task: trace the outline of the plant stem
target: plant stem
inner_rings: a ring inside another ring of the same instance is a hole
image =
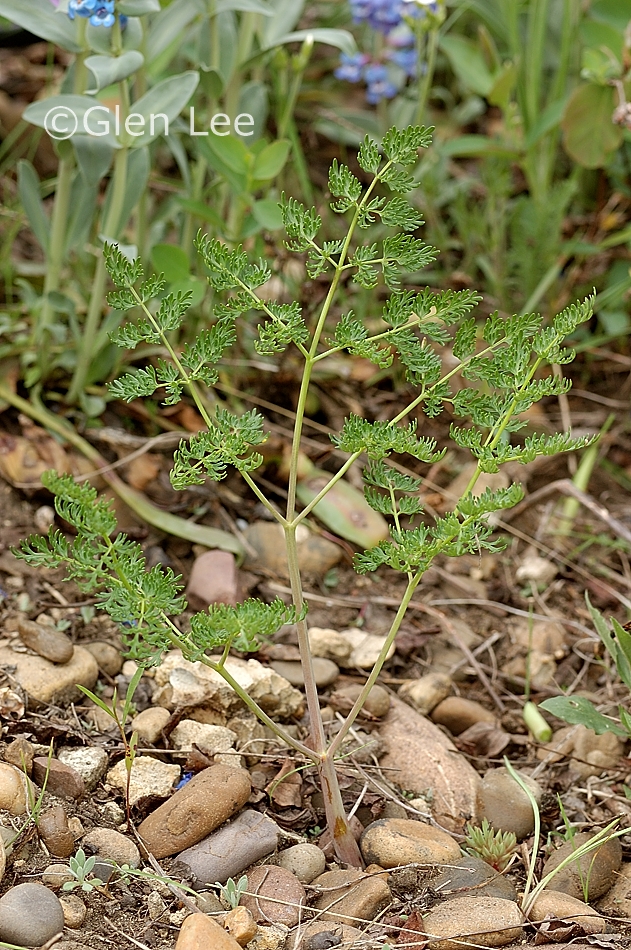
[[[426,67],[422,82],[419,80],[419,87],[415,121],[417,125],[421,125],[427,105],[433,79],[435,67],[439,36],[439,31],[437,27],[430,31],[425,44],[427,52]],[[420,54],[421,50],[420,38],[417,42],[417,46],[419,53],[418,61],[419,77],[421,69]]]
[[[69,149],[69,154],[59,161],[57,184],[51,224],[50,243],[48,253],[46,276],[44,285],[42,310],[35,329],[35,343],[39,353],[39,359],[42,376],[50,359],[49,344],[49,329],[53,319],[54,309],[49,296],[59,289],[66,241],[66,230],[74,168],[72,153]]]

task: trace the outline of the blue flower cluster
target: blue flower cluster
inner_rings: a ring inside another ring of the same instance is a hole
[[[367,22],[374,30],[387,34],[407,20],[412,19],[422,19],[429,13],[438,14],[442,0],[349,0],[354,22]]]
[[[92,26],[102,26],[108,28],[113,26],[116,21],[115,4],[115,0],[69,0],[68,7],[68,15],[72,21],[76,16],[87,18]],[[121,15],[121,25],[124,25],[125,18]]]

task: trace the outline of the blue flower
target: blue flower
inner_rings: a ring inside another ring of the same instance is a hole
[[[115,0],[69,0],[68,9],[68,15],[72,21],[77,16],[88,18],[91,26],[102,26],[108,28],[113,26],[116,21],[115,8]]]
[[[390,51],[387,55],[389,60],[403,70],[407,76],[412,77],[417,76],[417,51],[413,48],[402,48]]]
[[[352,56],[342,53],[340,58],[341,62],[339,67],[333,72],[336,78],[355,83],[361,81],[364,68],[369,61],[369,57],[366,54],[358,53]]]
[[[366,67],[364,71],[364,78],[367,84],[366,98],[369,103],[375,104],[384,99],[393,99],[397,92],[397,88],[388,79],[388,72],[385,65],[379,63],[375,63]]]

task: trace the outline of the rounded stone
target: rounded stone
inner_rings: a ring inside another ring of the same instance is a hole
[[[47,866],[42,874],[42,883],[49,887],[57,889],[62,887],[64,883],[75,880],[67,865],[58,863]]]
[[[79,929],[85,921],[87,914],[87,907],[77,895],[68,894],[60,897],[60,901],[63,913],[65,925],[71,929]]]
[[[30,783],[27,777],[15,767],[7,763],[0,762],[0,808],[9,811],[11,815],[18,817],[25,814]]]
[[[68,636],[54,627],[30,621],[20,615],[18,619],[18,632],[23,644],[42,657],[54,663],[63,664],[70,661],[74,652],[74,647]]]
[[[93,656],[98,665],[99,669],[111,677],[115,677],[122,669],[123,661],[122,655],[118,649],[110,643],[103,641],[97,641],[84,644],[84,648]]]
[[[140,755],[135,757],[131,771],[131,779],[129,783],[129,801],[131,806],[157,798],[166,798],[171,794],[174,783],[180,779],[180,768],[150,756]],[[107,783],[120,790],[123,795],[127,796],[128,776],[125,760],[121,759],[107,774]]]
[[[452,734],[457,736],[478,722],[485,722],[494,723],[496,720],[494,714],[477,702],[456,696],[449,696],[438,704],[433,710],[431,714],[432,721],[447,728]]]
[[[8,646],[4,647],[0,646],[0,666],[15,666],[15,679],[21,688],[37,703],[62,705],[85,698],[78,689],[78,684],[92,690],[98,677],[98,666],[93,656],[80,646],[76,646],[70,661],[62,664],[52,662],[40,656],[27,653],[17,653]]]
[[[532,804],[526,793],[504,766],[486,771],[481,784],[482,817],[486,817],[494,829],[506,832],[513,832],[519,841],[534,832],[535,818]],[[517,772],[519,776],[529,789],[537,804],[541,802],[543,788],[533,779],[522,772]]]
[[[428,715],[436,706],[450,695],[453,685],[450,677],[442,673],[430,673],[418,679],[406,681],[400,688],[398,692],[399,697],[423,715]]]
[[[126,865],[132,868],[138,868],[140,864],[140,853],[135,843],[124,835],[115,830],[107,828],[95,828],[83,837],[82,844],[87,854],[95,854],[99,857],[113,861],[119,866]]]
[[[516,889],[512,882],[479,857],[467,856],[461,858],[441,871],[431,882],[432,889],[440,895],[441,900],[454,898],[458,896],[474,896],[497,897],[514,901],[518,898]],[[467,895],[467,891],[473,891],[473,895]]]
[[[142,822],[138,830],[148,848],[158,859],[170,856],[194,845],[238,811],[248,800],[251,790],[250,776],[246,770],[218,764],[212,766],[197,774],[181,789]]]
[[[381,718],[387,714],[390,708],[390,695],[384,687],[375,684],[371,689],[361,711],[367,713],[372,717]],[[363,686],[359,684],[349,684],[336,690],[330,701],[337,707],[342,703],[349,711],[361,693]],[[345,708],[340,710],[344,712]]]
[[[39,883],[24,883],[11,888],[0,900],[0,940],[30,948],[39,947],[64,930],[64,916],[62,906],[58,898],[50,889]]]
[[[234,938],[216,921],[202,913],[193,913],[184,919],[177,941],[175,950],[221,950],[241,950],[240,946]]]
[[[326,687],[335,681],[339,676],[340,671],[338,665],[331,660],[321,657],[313,657],[312,662],[315,681],[317,686]],[[304,673],[302,665],[299,661],[283,661],[279,660],[271,662],[271,666],[274,671],[284,678],[293,686],[299,687],[304,685]]]
[[[25,772],[30,776],[32,769],[32,765],[35,752],[33,745],[28,740],[21,738],[17,738],[11,742],[4,753],[4,757],[6,761],[20,770],[20,771]]]
[[[277,848],[280,829],[272,819],[262,813],[249,809],[244,809],[235,819],[219,828],[199,842],[178,855],[178,863],[182,864],[194,875],[197,882],[204,884],[225,883],[229,877],[237,878],[243,870],[273,852]]]
[[[423,926],[428,938],[428,947],[432,950],[462,950],[463,946],[473,945],[493,948],[507,945],[518,941],[522,935],[522,913],[515,902],[499,898],[487,897],[470,897],[464,896],[440,903],[423,921]]]
[[[312,887],[316,886],[323,889],[323,893],[317,897],[314,906],[323,913],[319,916],[323,919],[346,922],[351,918],[362,920],[372,920],[392,901],[392,895],[383,875],[378,873],[370,874],[355,869],[327,871],[312,882]]]
[[[307,923],[290,935],[286,950],[325,950],[330,947],[340,947],[340,950],[345,950],[356,945],[361,946],[364,935],[359,929],[343,923],[332,924],[330,920],[324,921],[316,919]]]
[[[278,865],[294,874],[302,884],[308,884],[325,871],[326,863],[324,855],[321,849],[315,845],[306,843],[295,845],[281,852],[278,858]]]
[[[102,747],[96,746],[62,749],[58,754],[59,761],[75,770],[83,780],[87,791],[92,791],[104,775],[107,770],[109,759],[107,752]]]
[[[370,824],[363,833],[360,842],[360,847],[367,864],[375,864],[385,868],[391,868],[406,864],[417,863],[428,865],[440,865],[454,863],[460,859],[461,855],[459,845],[448,833],[422,822],[406,819],[381,819]]]
[[[539,922],[551,917],[577,923],[586,934],[605,933],[607,921],[600,914],[583,901],[562,892],[551,889],[545,889],[539,895],[532,905],[527,916],[534,921]]]
[[[297,925],[302,916],[302,905],[306,903],[306,891],[294,874],[282,867],[270,866],[258,866],[248,876],[248,893],[241,898],[241,905],[248,909],[257,923],[271,922],[291,927]]]
[[[37,756],[33,759],[32,772],[33,781],[41,787],[45,786],[47,791],[57,796],[79,799],[86,793],[85,783],[81,775],[72,767],[63,763],[58,759],[45,756]]]
[[[131,724],[132,729],[138,733],[139,740],[141,744],[155,744],[161,737],[162,732],[171,717],[171,713],[165,707],[155,706],[146,709],[139,713],[132,719]]]
[[[223,920],[223,926],[226,931],[231,934],[241,947],[245,947],[256,935],[258,927],[249,910],[244,906],[238,906],[227,913]]]
[[[73,854],[75,846],[74,838],[69,828],[67,815],[62,805],[55,805],[42,812],[37,823],[37,828],[42,840],[50,854],[56,857],[66,858]]]
[[[551,889],[563,892],[580,900],[596,900],[608,891],[613,885],[622,863],[622,848],[618,838],[611,839],[556,872],[549,885]],[[566,842],[549,857],[542,868],[542,878],[554,870],[570,855],[593,837],[590,833],[576,833],[572,840]]]

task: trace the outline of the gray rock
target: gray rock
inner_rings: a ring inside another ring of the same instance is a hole
[[[517,942],[522,937],[522,914],[516,902],[492,897],[472,897],[466,896],[443,902],[433,909],[423,921],[423,926],[429,938],[428,947],[432,950],[459,950],[468,945],[488,947],[498,947]]]
[[[631,918],[631,863],[625,861],[620,868],[616,876],[614,885],[603,897],[597,904],[598,910],[609,916]]]
[[[128,865],[132,868],[138,868],[140,864],[140,853],[135,843],[130,839],[116,830],[105,828],[95,828],[83,837],[82,844],[87,854],[95,854],[102,858],[109,859],[120,865]]]
[[[505,832],[512,831],[519,841],[533,833],[535,820],[533,808],[529,798],[517,782],[504,767],[494,769],[488,770],[483,777],[481,789],[482,807],[482,816],[487,818],[492,827]],[[542,789],[538,783],[523,772],[517,772],[530,790],[538,805],[541,801]]]
[[[613,885],[622,862],[622,848],[618,838],[611,839],[557,872],[549,883],[550,889],[563,892],[578,899],[596,900],[608,891]],[[542,868],[542,877],[559,867],[562,861],[593,836],[585,832],[575,834],[572,840],[566,842],[549,857]]]
[[[308,884],[325,871],[326,864],[324,855],[321,849],[315,845],[306,843],[295,845],[281,852],[278,858],[278,865],[294,874],[302,884]]]
[[[326,948],[335,948],[335,950],[348,950],[361,946],[360,941],[365,937],[359,929],[343,923],[336,923],[329,920],[325,921],[315,919],[307,923],[289,935],[289,940],[287,944],[287,950],[326,950]]]
[[[64,883],[74,880],[74,876],[70,871],[67,865],[58,863],[47,866],[42,874],[42,883],[47,886],[56,889],[61,888]]]
[[[248,875],[248,893],[241,898],[241,905],[247,909],[257,923],[266,922],[292,927],[297,925],[303,914],[303,906],[306,902],[306,893],[304,887],[292,873],[284,868],[270,865],[256,867]]]
[[[18,618],[18,632],[23,644],[42,657],[52,662],[61,664],[66,663],[72,658],[74,650],[72,642],[68,636],[55,627],[27,620],[21,613]]]
[[[336,663],[331,660],[321,657],[313,657],[312,661],[315,680],[318,687],[325,687],[333,683],[339,676],[340,670]],[[271,666],[278,674],[286,679],[293,686],[304,686],[304,674],[302,664],[298,661],[279,661],[271,661]]]
[[[202,884],[225,883],[229,877],[235,877],[252,864],[274,851],[277,846],[280,830],[276,823],[261,813],[246,809],[233,821],[214,832],[192,847],[180,853],[177,859],[178,863],[185,865]]]
[[[392,868],[401,865],[416,863],[427,865],[439,865],[453,863],[459,860],[461,854],[459,845],[449,834],[428,824],[413,820],[412,819],[381,819],[370,824],[363,833],[360,842],[361,851],[367,863],[378,865],[384,868]]]
[[[321,887],[325,891],[316,899],[314,906],[322,912],[321,920],[335,920],[344,922],[351,918],[363,920],[373,920],[381,910],[390,903],[392,896],[383,874],[369,874],[353,869],[327,871],[312,882],[312,887]]]
[[[222,755],[233,749],[237,736],[234,732],[222,726],[202,723],[189,719],[182,719],[171,734],[170,739],[174,748],[181,751],[191,751],[194,745],[207,755],[215,757],[213,761],[237,767],[241,766],[240,756],[234,754]]]
[[[351,645],[352,651],[349,659],[345,665],[350,668],[372,669],[375,664],[386,641],[387,637],[367,633],[357,628],[350,628],[343,631],[343,635]],[[387,652],[387,659],[391,658],[396,650],[393,642]]]
[[[104,775],[107,770],[109,759],[107,752],[101,746],[91,746],[93,747],[71,748],[61,749],[58,754],[59,761],[72,768],[82,777],[87,791],[92,791]]]
[[[28,948],[39,947],[64,930],[64,916],[61,902],[50,889],[39,883],[24,883],[10,889],[0,900],[0,940]]]
[[[375,684],[371,689],[361,711],[368,713],[370,717],[382,718],[387,714],[390,708],[390,695],[384,687]],[[355,683],[338,688],[330,699],[331,705],[343,713],[349,712],[362,691],[362,685]]]
[[[285,577],[289,576],[283,531],[280,525],[270,522],[254,522],[243,533],[248,544],[257,553],[253,555],[247,550],[244,565],[246,569],[258,569],[263,568],[267,571]],[[296,534],[298,558],[301,573],[324,574],[342,558],[342,549],[336,544],[310,531],[305,525],[300,525]]]
[[[329,628],[311,627],[308,632],[309,642],[312,656],[323,657],[333,661],[340,665],[346,666],[352,651],[352,646],[345,636],[334,629]]]
[[[517,900],[517,892],[512,882],[480,858],[471,856],[461,858],[442,870],[438,875],[431,880],[431,888],[438,893],[440,899],[450,899],[461,896],[475,896],[498,897],[513,901]]]

